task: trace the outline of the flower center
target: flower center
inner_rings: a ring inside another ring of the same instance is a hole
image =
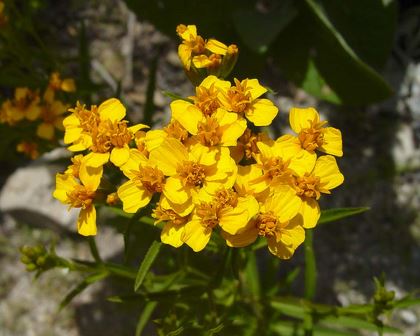
[[[92,151],[102,153],[109,152],[112,147],[116,147],[121,148],[128,144],[132,140],[132,135],[128,130],[126,121],[117,121],[113,122],[109,120],[103,120],[99,125],[96,130],[93,130],[92,135],[93,144],[91,148]]]
[[[160,170],[156,168],[149,167],[141,167],[139,171],[136,172],[135,182],[142,185],[145,189],[151,193],[158,192],[162,192],[163,187],[165,180],[164,174]]]
[[[238,79],[234,79],[235,85],[230,88],[227,93],[227,98],[230,104],[231,111],[238,113],[242,113],[248,109],[251,104],[252,99],[248,88],[247,87],[247,83],[246,79],[242,84]]]
[[[259,215],[256,221],[256,226],[258,230],[258,234],[261,236],[266,237],[270,237],[274,236],[276,231],[278,222],[276,217],[273,213],[269,212],[268,213],[262,214]]]
[[[236,192],[230,189],[229,190],[223,189],[221,189],[216,192],[215,198],[215,202],[218,206],[218,207],[222,209],[228,207],[236,207],[238,202],[238,196]]]
[[[200,86],[196,88],[196,96],[188,97],[193,100],[195,105],[206,115],[209,115],[216,111],[221,105],[218,96],[218,90],[212,84],[209,88],[201,87]]]
[[[222,136],[222,129],[221,131],[218,121],[214,117],[210,116],[206,116],[205,122],[199,122],[198,127],[198,138],[201,143],[206,146],[214,146],[220,143]]]
[[[300,177],[296,177],[294,183],[294,187],[298,196],[303,196],[311,198],[319,199],[321,192],[329,193],[328,189],[324,191],[320,185],[320,178],[311,174],[305,174],[305,176]]]
[[[86,106],[77,102],[76,107],[68,110],[71,112],[78,118],[80,122],[80,126],[85,133],[92,134],[97,128],[100,120],[98,111],[96,106],[92,106],[90,111],[84,107]]]
[[[327,123],[326,121],[320,122],[313,121],[310,127],[301,130],[298,136],[300,142],[302,147],[303,148],[309,151],[313,151],[322,146],[324,141],[323,129],[321,128]]]
[[[205,228],[212,229],[218,225],[219,221],[218,216],[218,212],[219,208],[218,208],[217,204],[211,203],[201,203],[201,204],[197,206],[196,214],[202,219],[201,223]]]
[[[189,161],[185,161],[182,166],[178,167],[178,172],[183,179],[185,185],[194,186],[202,186],[206,176],[205,174],[205,170],[203,166],[197,163]]]
[[[92,205],[94,197],[95,197],[95,191],[88,190],[85,186],[81,185],[76,185],[74,189],[71,192],[67,193],[68,201],[67,201],[70,206],[70,207],[77,208],[81,208],[85,209]]]
[[[285,161],[278,157],[273,157],[269,158],[262,158],[263,162],[259,165],[263,170],[265,177],[271,180],[276,179],[276,181],[281,181],[288,182],[291,178],[293,172],[288,168],[289,164],[289,160]]]
[[[174,211],[171,209],[164,209],[159,205],[153,210],[152,217],[157,220],[155,224],[156,224],[163,221],[166,222],[172,222],[175,226],[179,226],[183,225],[188,221],[188,217],[183,217],[179,215]]]
[[[164,131],[169,135],[167,136],[180,140],[183,144],[188,137],[188,132],[178,121],[174,120],[172,120],[164,129]]]

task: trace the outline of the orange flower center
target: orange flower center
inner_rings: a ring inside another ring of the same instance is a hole
[[[165,177],[163,173],[159,169],[145,166],[147,167],[141,167],[139,171],[136,172],[135,182],[139,183],[147,190],[151,193],[158,192],[162,192],[163,186],[165,181]]]
[[[258,229],[258,233],[260,236],[267,237],[271,237],[275,235],[278,223],[276,216],[275,217],[273,213],[269,212],[268,213],[262,214],[259,215],[256,221],[256,228]]]
[[[217,203],[218,207],[222,209],[228,207],[236,207],[238,202],[238,196],[236,192],[230,189],[229,190],[223,189],[221,189],[216,192],[215,199],[216,204]]]
[[[85,186],[81,185],[76,185],[74,189],[71,192],[67,193],[68,201],[67,201],[71,208],[72,207],[77,208],[81,208],[85,209],[89,207],[93,204],[93,200],[95,196],[95,191],[88,190]]]
[[[183,143],[188,137],[188,132],[178,121],[174,120],[172,120],[164,129],[164,130],[168,135],[170,137],[177,139]]]
[[[96,106],[92,106],[90,111],[84,107],[86,106],[77,102],[77,104],[75,108],[69,109],[69,112],[72,112],[78,118],[80,122],[80,126],[85,133],[92,134],[97,128],[100,121],[99,114]]]
[[[171,209],[164,209],[159,205],[153,210],[152,217],[156,219],[157,219],[156,224],[163,221],[166,222],[171,222],[176,226],[181,226],[185,224],[188,220],[188,216],[184,217],[181,216]]]
[[[206,176],[204,167],[201,165],[197,163],[189,161],[185,161],[182,166],[178,167],[178,172],[184,181],[184,184],[190,186],[202,186]]]
[[[310,127],[302,129],[299,134],[298,137],[302,147],[303,148],[309,151],[313,151],[322,146],[324,142],[324,138],[323,131],[322,127],[327,123],[326,121],[320,122],[313,121]]]
[[[292,176],[292,171],[288,168],[289,164],[289,160],[285,161],[278,157],[273,157],[269,158],[262,158],[262,164],[258,165],[263,169],[264,177],[270,180],[276,179],[276,181],[280,181],[289,182]]]
[[[196,214],[202,219],[201,224],[205,227],[209,229],[212,229],[217,226],[219,222],[218,215],[219,207],[214,203],[201,203],[201,204],[197,206]]]
[[[218,121],[214,117],[206,116],[205,122],[199,122],[198,127],[198,138],[201,143],[206,146],[215,146],[221,142],[222,134],[222,130],[219,125]]]
[[[248,87],[247,89],[247,83],[246,79],[242,84],[238,79],[234,79],[235,85],[230,88],[227,93],[227,98],[230,105],[230,109],[234,112],[239,113],[243,113],[251,106],[252,98],[250,92]]]
[[[99,125],[96,130],[93,130],[92,135],[93,144],[91,148],[92,151],[102,153],[108,152],[114,147],[122,148],[130,142],[133,136],[128,129],[126,121],[117,121],[113,122],[109,120],[103,120]]]
[[[329,190],[322,188],[320,182],[320,178],[311,174],[306,174],[301,177],[295,177],[293,185],[295,189],[298,196],[302,196],[312,198],[319,199],[322,193],[330,193]]]
[[[216,111],[221,105],[218,96],[218,90],[211,84],[210,88],[200,87],[200,86],[196,88],[196,96],[188,97],[193,100],[195,105],[206,115],[210,115]]]

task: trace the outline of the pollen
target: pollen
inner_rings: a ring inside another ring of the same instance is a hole
[[[201,143],[206,146],[213,146],[217,145],[221,142],[222,136],[222,130],[218,122],[214,117],[210,116],[206,116],[204,121],[200,122],[198,125],[198,138]]]
[[[100,120],[98,111],[97,106],[92,106],[90,110],[85,108],[85,105],[80,104],[80,102],[77,102],[76,107],[68,110],[71,112],[78,118],[80,122],[80,126],[85,133],[92,134],[96,131]]]
[[[92,133],[93,144],[91,150],[95,152],[104,153],[110,151],[113,147],[117,147],[121,148],[128,144],[132,140],[132,135],[128,130],[126,121],[119,121],[113,122],[109,120],[103,120],[99,125],[96,130]]]
[[[327,123],[326,121],[320,122],[313,121],[310,127],[301,130],[298,136],[298,138],[301,143],[301,147],[309,151],[313,151],[322,146],[324,142],[324,138],[323,131],[322,127]]]
[[[218,98],[218,94],[219,92],[217,88],[213,84],[208,88],[203,87],[199,86],[196,89],[196,96],[188,97],[193,100],[195,105],[206,115],[210,115],[214,113],[217,109],[222,106]]]
[[[165,180],[164,174],[160,170],[156,168],[145,166],[147,167],[141,167],[139,171],[136,172],[136,176],[134,180],[136,183],[140,183],[145,189],[151,193],[158,192],[162,192],[163,187]]]
[[[178,172],[183,179],[185,185],[198,187],[196,186],[202,186],[206,176],[204,167],[201,165],[197,163],[189,161],[186,161],[178,168]]]
[[[277,219],[274,215],[273,213],[269,212],[268,213],[262,214],[259,215],[256,221],[256,226],[258,230],[258,234],[261,236],[266,237],[271,237],[275,235],[276,234],[277,226],[278,226]]]
[[[278,157],[272,157],[270,158],[262,158],[262,164],[258,165],[263,169],[264,177],[265,177],[271,180],[275,179],[280,180],[285,180],[286,182],[290,180],[292,176],[292,171],[288,168],[289,164],[289,161],[284,161]]]
[[[85,186],[81,185],[76,185],[72,191],[67,194],[69,206],[73,208],[81,208],[85,209],[89,207],[93,204],[93,200],[95,196],[95,191],[88,190]]]

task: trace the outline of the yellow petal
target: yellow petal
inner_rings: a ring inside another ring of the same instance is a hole
[[[96,222],[96,210],[94,206],[91,206],[85,209],[81,209],[78,219],[77,224],[78,233],[84,236],[92,236],[96,235],[97,231]]]
[[[61,90],[65,91],[66,92],[74,92],[76,90],[76,86],[74,80],[72,79],[64,79],[61,84]]]
[[[342,146],[342,138],[340,130],[337,129],[332,127],[327,127],[323,129],[323,134],[324,138],[323,145],[318,149],[328,154],[334,155],[340,157],[343,155]]]
[[[163,193],[161,196],[160,203],[161,207],[165,209],[171,209],[179,215],[183,217],[184,217],[190,214],[193,210],[195,205],[192,201],[192,198],[189,198],[186,202],[182,204],[178,204],[174,203],[167,198]]]
[[[249,214],[246,208],[239,207],[234,208],[229,208],[221,210],[219,216],[219,226],[225,231],[230,234],[234,235],[240,230],[245,228],[248,222],[249,218]]]
[[[27,119],[32,121],[36,119],[40,116],[41,112],[41,108],[37,105],[31,105],[25,112],[25,116]]]
[[[89,190],[93,191],[97,189],[100,184],[101,179],[103,174],[103,166],[95,167],[86,166],[85,162],[85,158],[84,157],[81,161],[79,172],[79,177],[84,186],[86,186]]]
[[[164,174],[168,176],[174,176],[177,172],[177,167],[185,161],[188,161],[188,154],[187,150],[183,144],[179,140],[172,138],[166,138],[164,142],[157,148],[156,148],[150,152],[149,159],[151,163],[156,165]]]
[[[67,144],[74,142],[79,139],[82,133],[82,129],[78,127],[71,127],[73,128],[67,127],[65,131],[64,138],[64,143]]]
[[[291,108],[289,115],[289,120],[291,127],[294,132],[299,133],[302,129],[310,127],[312,122],[314,121],[319,122],[319,115],[317,111],[313,108],[309,107],[311,108]]]
[[[92,144],[92,139],[90,135],[87,135],[82,133],[79,139],[74,142],[74,144],[68,147],[68,150],[76,152],[78,151],[82,151],[89,148]]]
[[[267,89],[259,84],[259,81],[256,79],[248,79],[246,80],[247,84],[247,89],[249,89],[251,96],[252,100],[254,100],[261,96],[262,95],[267,92]],[[243,80],[242,83],[244,82]]]
[[[120,167],[125,164],[128,160],[130,156],[130,150],[127,144],[124,147],[120,148],[116,147],[112,149],[110,157],[110,160],[115,166]]]
[[[66,203],[68,199],[68,193],[70,193],[75,187],[78,184],[76,180],[72,175],[68,174],[56,174],[56,188],[53,193],[53,196],[57,199],[63,203]]]
[[[316,176],[320,178],[320,183],[321,187],[329,190],[334,188],[342,184],[344,180],[344,177],[339,170],[336,160],[333,156],[329,155],[325,155],[318,158],[316,162],[315,167],[313,173]]]
[[[178,204],[184,204],[189,200],[191,196],[190,195],[187,191],[182,184],[182,182],[179,177],[173,176],[175,177],[170,177],[167,179],[165,184],[163,190],[164,195],[172,202]]]
[[[225,55],[227,51],[227,46],[221,42],[217,40],[213,39],[209,39],[206,44],[205,47],[205,48],[213,53],[221,55]]]
[[[247,119],[251,121],[255,126],[267,126],[271,124],[273,120],[276,116],[278,112],[278,108],[268,99],[257,99],[246,112]]]
[[[100,153],[92,152],[85,156],[85,157],[84,161],[87,166],[94,167],[98,167],[102,166],[109,161],[109,153]]]
[[[180,247],[184,243],[181,238],[184,232],[184,226],[182,225],[175,225],[171,222],[167,222],[164,226],[161,232],[161,240],[164,244],[168,244],[174,247]]]
[[[211,76],[207,76],[200,84],[200,87],[204,87],[208,89],[209,89],[213,86],[216,88],[220,89],[223,91],[227,91],[231,86],[230,82],[228,81],[221,80],[215,76],[213,75],[209,75]]]
[[[208,56],[204,55],[199,55],[193,57],[192,61],[195,67],[198,69],[210,67],[213,63],[213,62]]]
[[[299,210],[301,206],[302,201],[300,197],[298,197],[293,189],[289,187],[284,187],[279,191],[275,193],[271,196],[267,198],[262,210],[264,213],[269,212],[273,212],[277,216],[278,220],[282,223],[286,222],[295,217]]]
[[[184,44],[180,44],[178,48],[178,54],[182,63],[186,70],[190,70],[191,64],[191,55],[192,51],[191,48]]]
[[[130,127],[128,127],[128,130],[133,134],[134,134],[138,131],[140,130],[149,128],[149,126],[144,124],[138,124],[134,125]]]
[[[115,98],[111,98],[99,105],[98,111],[100,116],[101,121],[102,120],[111,120],[112,122],[121,120],[125,117],[126,113],[126,110],[122,103],[117,99]]]
[[[190,147],[189,151],[189,160],[193,161],[205,166],[210,166],[216,163],[216,156],[218,153],[217,149],[211,149],[208,147],[204,146],[199,143],[196,144]]]
[[[255,226],[255,222],[251,221],[247,224],[247,227],[240,231],[236,234],[232,235],[224,231],[220,231],[223,237],[226,241],[227,245],[231,247],[243,247],[247,246],[251,244],[257,239],[258,235],[258,230]]]
[[[315,227],[319,219],[321,213],[318,202],[314,199],[305,197],[303,200],[299,213],[302,217],[303,222],[302,224],[304,228],[309,229]]]
[[[123,204],[123,210],[128,213],[135,213],[138,209],[142,208],[147,205],[150,201],[152,195],[145,189],[141,187],[136,184],[131,180],[129,180],[118,188],[117,193]]]
[[[196,135],[198,131],[197,128],[198,123],[203,119],[203,115],[201,111],[194,105],[186,101],[182,100],[174,100],[170,105],[172,113],[172,118],[178,121],[184,128],[188,130],[191,134]]]
[[[192,220],[186,224],[184,231],[182,235],[182,240],[196,252],[203,250],[209,241],[211,236],[212,230],[203,226],[199,220]]]
[[[135,177],[137,172],[141,169],[141,166],[145,166],[148,162],[147,158],[141,152],[136,149],[130,149],[129,156],[129,158],[126,163],[121,166],[120,167],[120,168],[124,174],[126,176],[131,179]]]
[[[316,153],[311,153],[305,150],[301,150],[299,153],[295,154],[292,158],[287,158],[290,160],[288,168],[289,168],[294,171],[297,175],[302,176],[306,173],[310,173],[313,169],[314,168],[317,157]]]
[[[72,126],[75,127],[80,126],[80,121],[78,117],[74,114],[72,114],[68,116],[63,120],[63,124],[65,128],[70,127]]]
[[[146,133],[144,141],[146,146],[146,148],[149,153],[156,148],[157,148],[163,143],[165,139],[168,135],[164,130],[151,130]]]
[[[53,125],[48,123],[43,123],[37,126],[37,136],[38,136],[43,139],[50,140],[52,140],[54,137],[54,130],[55,130]]]
[[[221,144],[221,145],[226,146],[236,146],[237,144],[237,139],[241,136],[242,136],[245,130],[246,130],[247,124],[245,119],[240,119],[235,121],[226,127],[222,135]]]

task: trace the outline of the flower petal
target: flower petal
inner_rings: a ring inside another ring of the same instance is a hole
[[[50,140],[52,140],[54,137],[54,130],[55,130],[53,125],[48,123],[43,123],[37,126],[37,136],[38,136],[43,139]]]
[[[208,228],[206,228],[201,224],[200,220],[192,220],[186,224],[182,236],[182,240],[188,245],[196,252],[203,250],[209,241],[211,236],[212,230]]]
[[[255,126],[267,126],[271,124],[273,120],[276,116],[278,112],[278,108],[268,99],[257,99],[246,112],[247,119],[251,121]]]
[[[144,207],[150,202],[151,198],[151,194],[145,189],[141,187],[136,184],[131,180],[129,180],[118,188],[117,193],[123,204],[123,210],[128,213],[135,213],[139,209]]]
[[[333,156],[329,155],[325,155],[318,158],[315,165],[313,172],[314,175],[320,178],[320,183],[321,187],[329,190],[334,188],[342,184],[344,180],[344,177],[339,170],[336,160]]]
[[[164,226],[161,232],[161,241],[165,244],[167,244],[177,248],[184,244],[184,243],[181,238],[184,232],[184,226],[182,225],[175,225],[175,224],[171,222],[167,222]]]
[[[166,176],[174,176],[177,172],[177,167],[185,161],[188,161],[188,154],[187,150],[183,144],[179,140],[172,138],[166,138],[164,142],[157,148],[156,148],[150,152],[149,159],[151,163],[156,165]]]
[[[323,134],[324,138],[323,145],[318,149],[328,154],[334,155],[340,157],[343,155],[342,146],[342,140],[341,131],[335,128],[331,127],[327,127],[323,129]]]
[[[311,127],[310,126],[313,121],[319,122],[319,114],[314,108],[310,107],[308,108],[291,108],[289,115],[289,120],[291,127],[294,132],[299,133],[302,129]]]
[[[130,150],[127,144],[125,146],[120,148],[118,147],[113,148],[111,152],[110,159],[110,160],[115,166],[120,167],[125,164],[128,160],[130,156]]]
[[[93,236],[97,234],[96,219],[96,210],[94,206],[91,206],[85,209],[81,209],[78,219],[77,224],[78,233],[84,236]]]
[[[113,122],[122,120],[125,117],[126,113],[126,109],[123,105],[118,99],[114,98],[111,98],[100,104],[98,110],[101,120],[109,120]]]
[[[321,213],[320,208],[318,203],[315,199],[304,197],[303,200],[299,213],[302,217],[303,224],[302,222],[302,224],[304,228],[309,229],[315,227],[319,219]]]
[[[196,135],[198,131],[197,126],[199,122],[203,119],[203,113],[194,105],[186,101],[182,100],[174,100],[170,105],[172,113],[172,118],[178,121],[184,128],[188,130],[189,133]]]

